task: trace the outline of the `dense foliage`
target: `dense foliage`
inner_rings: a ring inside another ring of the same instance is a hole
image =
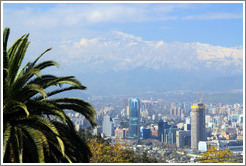
[[[206,163],[224,163],[231,162],[232,156],[232,151],[231,151],[228,149],[223,150],[221,149],[217,150],[215,147],[211,147],[207,152],[203,153],[201,159],[200,157],[199,162]]]
[[[95,163],[157,163],[158,161],[154,158],[147,156],[147,153],[145,152],[141,155],[134,153],[134,151],[126,147],[120,142],[119,141],[113,144],[112,144],[110,139],[107,140],[101,137],[100,133],[96,136],[94,136],[87,130],[85,133],[84,130],[80,130],[80,136],[84,139],[86,139],[90,148],[92,153],[92,158],[91,156],[90,162]]]
[[[95,115],[95,111],[91,105],[82,99],[74,98],[56,98],[53,96],[63,92],[73,90],[83,90],[87,88],[72,76],[60,77],[48,74],[42,75],[40,71],[52,66],[59,66],[55,61],[46,61],[38,63],[39,59],[51,49],[45,51],[32,62],[26,64],[22,64],[24,58],[29,44],[28,40],[29,34],[24,35],[17,40],[8,49],[7,45],[10,32],[10,28],[5,28],[3,35],[3,116],[3,162],[7,163],[24,162],[32,163],[41,162],[90,162],[91,153],[85,141],[83,141],[76,131],[73,124],[69,118],[64,112],[64,110],[72,110],[83,114],[91,124],[92,126],[96,126]]]

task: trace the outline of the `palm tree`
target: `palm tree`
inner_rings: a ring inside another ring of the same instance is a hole
[[[55,61],[46,61],[37,63],[42,56],[51,49],[44,51],[35,61],[27,63],[23,68],[21,65],[29,44],[28,40],[29,34],[24,35],[14,42],[12,46],[7,49],[7,43],[10,32],[10,28],[5,28],[3,35],[3,162],[26,162],[30,163],[41,162],[89,162],[91,155],[90,149],[84,141],[78,135],[72,122],[69,117],[65,114],[64,110],[72,110],[82,114],[90,123],[93,127],[97,124],[94,117],[96,113],[93,107],[88,103],[81,99],[68,97],[64,98],[55,98],[54,95],[67,91],[74,90],[83,90],[87,88],[72,76],[63,77],[59,77],[47,74],[41,75],[42,70],[52,66],[59,66]]]

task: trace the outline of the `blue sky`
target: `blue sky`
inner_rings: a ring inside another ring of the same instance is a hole
[[[198,42],[229,47],[233,46],[242,45],[243,41],[243,4],[221,3],[203,3],[163,4],[147,4],[143,3],[137,4],[85,4],[49,4],[37,3],[31,4],[27,3],[21,4],[14,4],[4,4],[4,20],[8,20],[10,11],[20,11],[25,12],[25,9],[29,14],[33,14],[40,18],[43,12],[48,17],[56,19],[62,19],[63,14],[59,15],[59,11],[64,9],[70,16],[74,15],[76,18],[76,12],[82,12],[86,5],[86,12],[90,13],[89,10],[98,9],[101,13],[106,12],[111,13],[108,11],[112,10],[111,15],[104,18],[99,18],[94,22],[88,19],[84,21],[82,17],[75,21],[76,23],[70,25],[74,28],[68,27],[70,23],[66,24],[58,22],[56,26],[49,27],[49,25],[45,25],[46,28],[50,28],[51,33],[54,28],[59,26],[61,29],[66,28],[70,30],[77,31],[80,29],[98,32],[121,31],[143,37],[144,40],[164,40],[167,42],[179,41],[184,42]],[[15,23],[16,20],[11,20],[4,22],[4,26],[9,25],[15,28],[21,24]],[[15,18],[22,17],[19,19],[28,19],[28,14],[23,14],[23,18],[21,15],[16,15]],[[23,27],[27,31],[32,28],[27,25]],[[114,7],[119,7],[120,11],[113,11]],[[75,12],[70,12],[71,8],[75,8]],[[126,13],[124,13],[124,9],[126,9]],[[58,13],[54,13],[57,9]]]
[[[3,8],[3,27],[7,26],[11,28],[10,39],[10,44],[25,33],[30,33],[30,43],[25,61],[33,60],[39,55],[48,48],[54,48],[44,56],[41,60],[56,60],[60,65],[59,69],[52,68],[47,71],[60,75],[73,75],[85,81],[86,85],[90,85],[90,88],[98,92],[103,89],[111,89],[113,84],[117,90],[123,87],[128,88],[135,83],[137,87],[142,87],[139,85],[150,81],[149,87],[153,87],[151,80],[145,80],[144,78],[153,78],[156,85],[161,85],[167,89],[168,85],[175,87],[176,83],[182,84],[183,88],[188,87],[192,87],[196,88],[213,86],[214,89],[223,87],[222,82],[227,85],[225,88],[233,88],[242,89],[243,59],[243,3],[126,3],[95,3],[91,4],[78,3],[74,4],[66,3],[17,3],[4,3]],[[206,75],[206,78],[193,78],[201,81],[194,84],[187,82],[189,75],[195,76]],[[122,83],[118,80],[117,73],[122,73]],[[164,72],[168,79],[159,79]],[[162,84],[169,79],[170,83]],[[227,80],[230,81],[226,83],[220,80]],[[139,72],[143,78],[138,78]],[[181,73],[186,71],[186,75]],[[229,78],[222,79],[224,76]],[[176,72],[181,74],[175,75]],[[209,82],[207,85],[205,81]]]

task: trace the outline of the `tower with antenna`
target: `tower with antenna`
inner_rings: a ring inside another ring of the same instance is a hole
[[[204,92],[200,93],[201,98],[200,96],[200,102],[198,103],[202,104],[203,94],[203,93]]]
[[[198,149],[198,145],[199,141],[206,141],[206,136],[205,119],[205,107],[202,102],[203,97],[203,93],[201,96],[200,94],[200,99],[199,103],[196,103],[191,106],[191,148],[192,150],[196,150]]]

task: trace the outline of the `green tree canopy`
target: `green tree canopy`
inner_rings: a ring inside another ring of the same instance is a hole
[[[230,161],[232,158],[232,151],[231,151],[228,149],[223,150],[221,149],[217,150],[215,147],[211,147],[207,152],[203,153],[201,159],[200,157],[198,161],[204,163],[223,163],[232,162]]]

